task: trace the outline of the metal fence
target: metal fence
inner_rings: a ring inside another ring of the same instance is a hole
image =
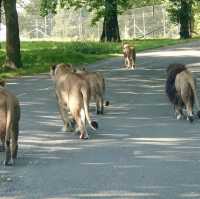
[[[19,17],[20,33],[22,40],[38,39],[55,40],[99,40],[101,34],[102,28],[102,21],[98,22],[95,26],[91,26],[91,21],[94,16],[94,13],[88,13],[85,9],[75,10],[62,10],[55,15],[50,15],[46,17],[42,17],[37,13],[19,13]],[[179,27],[172,24],[169,19],[165,7],[161,5],[155,6],[149,6],[141,8],[131,9],[126,12],[118,18],[121,37],[122,39],[145,38],[173,38],[178,36],[179,32]],[[5,30],[1,30],[0,34],[5,31]]]

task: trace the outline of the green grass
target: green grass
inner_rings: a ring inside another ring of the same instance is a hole
[[[15,71],[11,71],[0,67],[0,78],[5,78],[26,75],[32,75],[47,72],[49,71],[49,68],[52,64],[64,62],[65,63],[70,63],[78,66],[96,62],[96,61],[104,59],[113,56],[121,54],[121,43],[110,43],[88,42],[57,42],[36,41],[32,42],[21,42],[21,51],[22,57],[23,67]],[[174,44],[186,42],[188,40],[162,39],[150,39],[146,40],[140,40],[126,41],[135,46],[137,52],[144,51],[142,50],[157,48]],[[2,65],[5,59],[5,43],[2,43],[2,49],[0,49],[0,65]]]

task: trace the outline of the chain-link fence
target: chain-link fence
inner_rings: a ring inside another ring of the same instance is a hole
[[[62,10],[55,15],[50,15],[46,17],[42,17],[37,13],[29,13],[23,12],[19,13],[19,20],[21,40],[37,39],[54,40],[99,40],[101,34],[102,28],[102,21],[98,22],[93,26],[91,26],[91,21],[94,16],[93,13],[88,13],[84,8],[79,10]],[[179,27],[172,24],[169,19],[167,12],[164,6],[160,5],[154,6],[149,6],[141,8],[131,9],[126,12],[118,18],[119,22],[119,26],[122,39],[145,38],[173,38],[178,36],[179,32]],[[1,38],[6,38],[2,35],[5,33],[5,26],[2,25],[0,32]]]

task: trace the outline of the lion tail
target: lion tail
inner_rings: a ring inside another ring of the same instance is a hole
[[[91,121],[89,114],[89,101],[88,96],[86,90],[82,88],[81,90],[83,98],[83,102],[85,115],[89,125],[93,130],[96,130],[98,127],[98,123],[95,121]]]
[[[6,106],[7,111],[6,126],[6,136],[5,138],[6,142],[10,142],[9,141],[11,137],[11,128],[12,114],[12,110],[13,108],[12,103],[10,98],[8,96],[7,100],[6,105],[7,103],[7,108]]]
[[[103,94],[105,98],[106,89],[104,76],[102,79],[103,89]],[[105,106],[109,106],[110,105],[110,101],[106,100],[105,99],[104,104]]]

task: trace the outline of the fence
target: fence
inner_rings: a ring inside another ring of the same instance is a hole
[[[22,40],[36,39],[57,40],[99,40],[101,34],[102,28],[102,21],[98,22],[95,26],[91,26],[91,21],[94,16],[93,13],[88,13],[85,9],[75,10],[62,10],[55,15],[50,15],[46,17],[41,17],[36,13],[26,14],[28,13],[19,13],[20,33]],[[118,18],[121,37],[122,39],[145,38],[172,38],[177,37],[179,32],[179,28],[171,23],[167,14],[165,7],[161,5],[157,5],[155,6],[149,6],[141,8],[131,9],[126,12]]]

